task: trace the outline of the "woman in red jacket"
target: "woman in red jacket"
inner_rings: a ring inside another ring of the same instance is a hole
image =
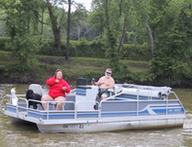
[[[42,97],[42,101],[52,101],[53,100],[58,101],[56,108],[56,110],[62,110],[64,105],[65,97],[65,95],[69,93],[71,91],[71,87],[69,85],[63,78],[63,74],[61,70],[59,69],[57,69],[54,76],[49,78],[46,82],[46,86],[47,85],[49,86],[49,90],[48,95],[46,95]],[[44,102],[43,105],[43,106],[45,110],[49,109],[47,107],[47,103]]]

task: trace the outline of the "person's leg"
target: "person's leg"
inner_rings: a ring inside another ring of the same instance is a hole
[[[96,110],[98,110],[98,106],[101,100],[100,94],[98,93],[96,97],[94,108]]]
[[[56,98],[55,97],[55,101],[57,101],[57,103],[56,110],[63,110],[64,109],[64,105],[65,97],[61,96],[60,96]]]
[[[101,100],[105,99],[110,96],[109,91],[106,90],[106,91],[101,94]]]
[[[44,110],[48,110],[48,103],[45,101],[52,101],[53,100],[51,96],[47,95],[43,95],[41,99]]]

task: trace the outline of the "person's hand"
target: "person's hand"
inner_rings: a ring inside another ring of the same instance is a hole
[[[99,84],[96,82],[94,82],[93,85],[97,86]]]
[[[67,89],[67,87],[62,87],[62,88],[65,92]]]
[[[91,85],[96,85],[96,82],[94,78],[92,78],[91,83]]]
[[[96,84],[99,86],[100,86],[106,83],[102,82],[101,82]]]
[[[59,79],[56,79],[55,82],[58,83],[59,81]]]
[[[96,86],[99,86],[103,83],[96,82],[95,83]]]

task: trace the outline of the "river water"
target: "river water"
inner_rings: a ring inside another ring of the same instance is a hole
[[[183,129],[181,128],[164,129],[158,130],[145,130],[129,131],[113,132],[91,133],[78,134],[52,133],[40,133],[35,125],[14,120],[8,117],[3,115],[0,112],[0,147],[35,147],[33,146],[40,147],[77,147],[122,147],[192,147],[192,135],[188,135],[183,133]],[[192,103],[192,89],[176,89],[176,91],[181,98],[181,101],[187,109],[189,117],[191,112],[192,107],[190,107]],[[27,87],[26,85],[0,85],[0,92],[4,94],[8,92],[12,87],[17,86],[17,92],[24,92]]]

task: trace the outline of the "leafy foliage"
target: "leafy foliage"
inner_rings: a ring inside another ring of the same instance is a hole
[[[11,46],[13,51],[13,55],[16,56],[19,61],[17,66],[17,70],[21,71],[25,71],[31,69],[36,62],[37,62],[34,57],[35,57],[37,50],[38,46],[36,40],[38,39],[34,34],[36,33],[36,29],[38,24],[38,1],[36,0],[29,0],[31,1],[25,0],[19,0],[21,1],[14,0],[10,0],[9,2],[4,4],[5,12],[7,14],[6,21],[7,28],[7,32],[11,39]]]
[[[178,85],[180,86],[191,85],[192,81],[192,28],[192,5],[191,0],[137,0],[92,0],[92,11],[87,11],[84,7],[73,0],[21,0],[0,0],[0,35],[8,35],[0,39],[1,50],[13,51],[13,55],[16,59],[17,67],[12,69],[16,71],[26,71],[39,66],[35,58],[38,53],[43,54],[65,56],[69,55],[74,56],[105,57],[109,67],[113,68],[114,75],[117,81],[138,82],[144,83],[163,84]],[[147,60],[151,61],[151,72],[138,74],[129,70],[129,67],[120,60],[122,59]],[[78,9],[71,12],[71,32],[67,31],[67,13],[64,8],[64,3],[69,5],[69,1]],[[48,3],[50,7],[46,7]],[[69,41],[70,38],[74,40]],[[58,50],[54,49],[58,47]]]
[[[188,41],[192,39],[192,33],[190,28],[192,27],[192,21],[191,4],[185,4],[181,10],[180,10],[179,14],[176,19],[172,18],[174,23],[171,28],[160,35],[159,34],[159,39],[160,41],[158,45],[159,48],[156,57],[152,63],[152,72],[155,76],[155,80],[168,80],[170,85],[180,85],[184,83],[182,82],[187,83],[184,81],[191,79],[192,71],[192,65],[191,67],[192,59],[191,61],[192,53],[191,55],[192,44]]]

